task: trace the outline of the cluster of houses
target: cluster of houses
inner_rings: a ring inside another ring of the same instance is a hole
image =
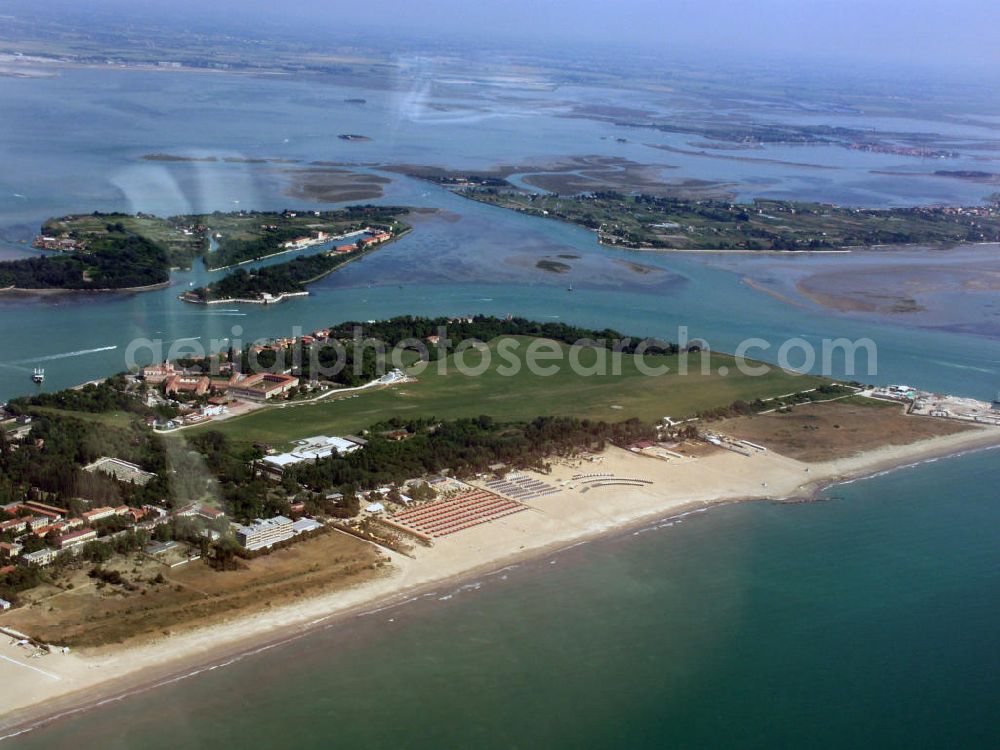
[[[5,520],[0,521],[0,575],[14,570],[17,563],[46,567],[66,555],[77,555],[88,542],[111,540],[118,535],[141,529],[150,532],[170,518],[194,518],[207,522],[202,533],[213,542],[221,536],[219,522],[225,519],[225,513],[217,508],[197,503],[190,504],[170,512],[159,506],[148,504],[141,507],[91,505],[89,509],[77,512],[36,500],[26,500],[1,506]],[[230,528],[239,544],[248,551],[256,551],[321,528],[321,522],[307,517],[293,519],[278,516],[268,519],[258,519],[247,525],[231,523]],[[84,468],[88,471],[101,471],[119,480],[143,485],[156,476],[131,463],[114,457],[103,457]],[[352,443],[339,438],[315,438],[305,450],[317,451],[316,456],[325,449],[319,444],[324,440],[330,441],[328,451],[357,449],[364,441],[356,437]],[[292,504],[291,511],[296,514],[305,510],[301,504]],[[119,520],[109,529],[104,522],[108,519]]]
[[[0,536],[11,541],[0,541],[0,574],[14,570],[17,563],[47,567],[65,555],[77,555],[88,542],[113,539],[117,535],[138,529],[151,531],[172,516],[178,518],[196,518],[216,525],[220,519],[225,519],[225,513],[217,508],[199,504],[191,504],[176,510],[171,514],[159,506],[148,505],[138,508],[124,505],[94,507],[77,515],[66,509],[35,501],[24,501],[2,506],[2,510],[16,517],[0,522]],[[321,522],[309,517],[301,517],[295,520],[280,515],[266,519],[257,519],[248,524],[231,523],[230,527],[238,543],[247,551],[258,551],[323,527]],[[99,537],[98,522],[109,518],[121,518],[128,522],[125,529]],[[221,536],[220,532],[207,525],[202,532],[208,539],[215,540]],[[39,547],[37,540],[44,540],[44,546]]]
[[[208,404],[199,410],[192,410],[179,422],[183,424],[198,422],[225,413],[229,403],[236,400],[261,403],[286,396],[291,390],[301,387],[310,389],[314,384],[303,383],[298,376],[285,372],[261,372],[246,374],[235,371],[231,362],[221,361],[210,375],[199,368],[187,369],[168,361],[143,367],[138,374],[146,384],[160,390],[165,397],[186,397],[190,399],[202,399]],[[307,347],[328,341],[332,332],[327,327],[302,336],[277,338],[252,345],[248,351],[252,358],[269,351],[283,352],[297,345]],[[393,370],[381,379],[385,383],[395,382],[404,378],[402,371]],[[364,240],[380,242],[391,237],[388,233],[382,232]],[[428,336],[427,341],[434,346],[439,340],[439,336]],[[459,318],[466,321],[471,322],[472,318]]]
[[[1000,426],[1000,392],[991,403],[972,398],[923,391],[904,384],[892,384],[876,387],[862,393],[875,399],[895,401],[908,405],[907,413],[914,415],[957,420],[989,425]]]
[[[392,239],[391,231],[377,230],[368,227],[337,237],[323,231],[315,231],[310,234],[295,238],[281,243],[281,249],[286,250],[297,250],[319,245],[334,239],[345,239],[352,236],[365,235],[355,243],[340,245],[332,249],[333,253],[345,254],[360,249],[366,249]],[[273,224],[264,228],[276,228]]]
[[[352,252],[357,249],[360,244],[360,249],[367,249],[375,245],[381,244],[391,239],[392,235],[390,232],[384,231],[373,232],[368,229],[368,235],[359,240],[357,244],[348,244],[337,246],[334,250],[334,252],[343,254]]]
[[[912,156],[922,158],[958,158],[961,154],[956,151],[921,147],[905,146],[893,143],[879,143],[867,141],[847,143],[847,148],[853,150],[898,155]]]
[[[74,554],[86,543],[97,540],[99,531],[95,527],[100,521],[110,518],[122,518],[129,527],[152,529],[167,512],[157,507],[149,505],[138,508],[125,505],[93,507],[74,516],[68,509],[30,500],[2,505],[2,510],[15,517],[0,522],[0,535],[13,541],[0,542],[0,557],[5,558],[8,564],[19,559],[29,564],[48,566],[65,553]],[[31,538],[45,540],[45,546],[28,552],[23,551],[29,547],[36,547]]]
[[[35,237],[31,245],[35,248],[52,251],[71,252],[79,251],[85,249],[84,243],[77,239],[64,234],[58,236],[46,235],[42,234]]]
[[[281,373],[257,373],[251,374],[231,373],[226,376],[217,377],[176,368],[171,362],[161,363],[142,368],[142,377],[147,384],[162,387],[165,395],[189,394],[195,396],[204,396],[210,394],[216,397],[215,403],[221,405],[230,399],[241,399],[255,401],[264,401],[283,395],[300,384],[298,377]]]
[[[203,402],[199,408],[182,408],[182,417],[163,424],[151,419],[153,426],[170,429],[187,424],[195,424],[227,413],[229,404],[234,401],[262,403],[287,396],[291,390],[301,387],[312,389],[312,384],[303,384],[299,377],[290,373],[264,372],[244,374],[234,370],[232,363],[223,360],[210,375],[197,368],[187,369],[170,362],[149,365],[142,368],[138,374],[146,384],[159,390],[164,397]],[[320,329],[299,337],[283,337],[252,345],[249,350],[251,358],[268,351],[281,352],[298,345],[306,347],[329,340],[331,329]],[[384,382],[393,382],[403,378],[401,371],[395,370],[383,377]],[[428,337],[432,344],[438,337]],[[150,402],[151,407],[156,400],[154,395]]]
[[[153,505],[134,507],[126,505],[108,506],[91,505],[89,509],[75,514],[68,509],[35,500],[26,500],[1,506],[5,516],[13,516],[0,522],[0,560],[4,561],[0,571],[7,570],[12,562],[20,560],[28,564],[47,566],[66,553],[76,553],[87,543],[98,539],[98,526],[107,519],[118,519],[123,530],[114,533],[124,533],[133,528],[152,529],[168,514],[164,509]],[[155,475],[130,462],[115,457],[102,457],[85,467],[84,471],[104,473],[121,481],[141,485],[147,484]],[[38,540],[43,540],[45,546],[39,547]]]

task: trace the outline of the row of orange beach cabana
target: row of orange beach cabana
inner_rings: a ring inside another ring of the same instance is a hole
[[[435,501],[418,507],[408,509],[394,515],[392,519],[395,523],[412,529],[422,534],[434,537],[443,536],[525,510],[527,506],[484,490],[475,489],[447,499]]]

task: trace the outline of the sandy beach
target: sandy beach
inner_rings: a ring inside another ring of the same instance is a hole
[[[352,616],[404,602],[435,585],[496,570],[506,565],[637,524],[719,504],[749,500],[800,501],[811,499],[821,487],[941,457],[1000,445],[1000,428],[979,428],[899,446],[888,446],[854,456],[809,464],[764,449],[748,456],[716,448],[690,456],[663,458],[610,448],[598,455],[554,464],[551,474],[536,476],[559,491],[526,502],[527,510],[438,539],[432,547],[417,546],[412,557],[386,551],[392,562],[388,573],[364,584],[311,597],[289,605],[237,617],[226,622],[141,643],[32,658],[28,648],[16,646],[13,638],[3,635],[0,647],[0,739],[11,737],[40,721],[48,721],[203,671],[301,637],[337,617]],[[602,486],[573,478],[594,473],[649,482],[640,486]],[[0,628],[7,618],[0,613]]]

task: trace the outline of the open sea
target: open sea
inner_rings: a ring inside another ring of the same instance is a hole
[[[990,747],[1000,746],[1000,543],[1000,453],[987,451],[924,464],[826,490],[824,503],[732,505],[622,533],[435,592],[415,602],[343,621],[257,655],[43,726],[3,744],[22,748],[345,747]],[[363,93],[364,107],[343,103],[360,92],[332,84],[228,76],[71,70],[52,80],[0,79],[0,258],[24,256],[41,220],[64,213],[119,210],[170,213],[309,205],[283,194],[290,178],[282,165],[146,162],[137,157],[151,152],[480,167],[535,158],[601,153],[678,167],[668,176],[738,180],[742,194],[878,205],[935,202],[977,203],[989,188],[961,181],[870,174],[896,167],[902,157],[819,148],[768,157],[841,165],[837,171],[691,157],[615,142],[616,128],[606,123],[558,117],[560,90],[461,109],[448,110],[421,85]],[[918,327],[898,318],[876,320],[790,305],[741,284],[740,260],[721,266],[690,256],[632,253],[599,247],[589,231],[471,203],[430,185],[395,176],[382,202],[442,208],[443,214],[415,219],[416,232],[309,287],[312,295],[270,308],[246,305],[211,310],[182,304],[175,295],[210,276],[202,267],[176,274],[173,288],[137,295],[0,298],[0,400],[29,392],[32,367],[45,366],[49,390],[122,370],[130,343],[140,336],[175,342],[285,335],[345,320],[416,314],[507,313],[677,338],[678,325],[724,351],[750,335],[777,343],[786,338],[872,337],[879,353],[877,382],[897,382],[988,399],[1000,388],[1000,340],[984,331]],[[554,277],[535,268],[536,259],[555,253],[580,255],[569,274]],[[623,104],[631,93],[599,90],[586,93],[599,104]],[[337,133],[366,133],[372,142],[343,142]],[[636,274],[622,260],[643,263],[655,272]]]

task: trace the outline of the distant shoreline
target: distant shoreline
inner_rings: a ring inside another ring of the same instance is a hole
[[[167,281],[149,285],[131,287],[111,288],[76,289],[64,288],[42,288],[38,289],[28,288],[21,288],[13,286],[0,289],[0,294],[7,294],[40,295],[44,296],[82,293],[86,294],[135,293],[167,288],[172,284],[172,280]]]
[[[207,306],[219,304],[247,304],[270,305],[278,304],[289,298],[309,296],[309,291],[303,291],[299,292],[285,292],[267,299],[263,298],[259,299],[241,298],[224,298],[220,299],[204,300],[190,296],[190,293],[185,293],[178,296],[181,301],[193,304],[203,305]]]
[[[323,593],[268,611],[245,614],[228,621],[179,633],[166,639],[105,647],[80,655],[47,657],[46,667],[63,659],[75,659],[73,674],[45,694],[26,698],[16,685],[0,686],[2,705],[16,706],[0,723],[0,739],[10,739],[31,729],[228,664],[238,659],[302,638],[335,622],[403,604],[433,588],[496,572],[505,566],[539,558],[594,539],[623,534],[654,521],[664,521],[717,506],[757,500],[792,503],[813,501],[828,487],[943,458],[1000,447],[1000,428],[974,428],[960,433],[932,438],[908,445],[884,447],[858,455],[810,465],[769,452],[749,458],[727,452],[697,459],[680,479],[683,486],[661,480],[652,490],[654,498],[631,489],[617,490],[597,508],[580,509],[580,499],[569,497],[551,517],[545,503],[557,504],[559,500],[538,501],[542,512],[526,514],[521,523],[533,528],[523,531],[488,524],[466,532],[470,537],[449,548],[447,539],[431,548],[418,548],[416,560],[389,552],[395,569],[379,579],[338,591]],[[613,465],[641,467],[647,474],[656,470],[659,460],[612,448],[603,454]],[[576,522],[553,525],[565,511],[584,516]],[[512,554],[511,538],[524,542]],[[692,479],[702,485],[701,493],[689,485]],[[812,479],[802,483],[804,466]],[[671,465],[673,473],[685,465]]]
[[[633,247],[604,242],[598,237],[598,242],[601,246],[616,249],[649,252],[696,254],[731,254],[779,257],[795,255],[809,255],[816,256],[839,255],[870,251],[899,252],[918,250],[932,250],[936,251],[992,245],[1000,247],[1000,243],[992,241],[981,241],[975,242],[967,241],[937,244],[929,243],[906,243],[867,245],[857,245],[834,248],[815,249],[779,250],[772,249],[754,250],[742,248],[676,248],[649,246],[641,246]]]

